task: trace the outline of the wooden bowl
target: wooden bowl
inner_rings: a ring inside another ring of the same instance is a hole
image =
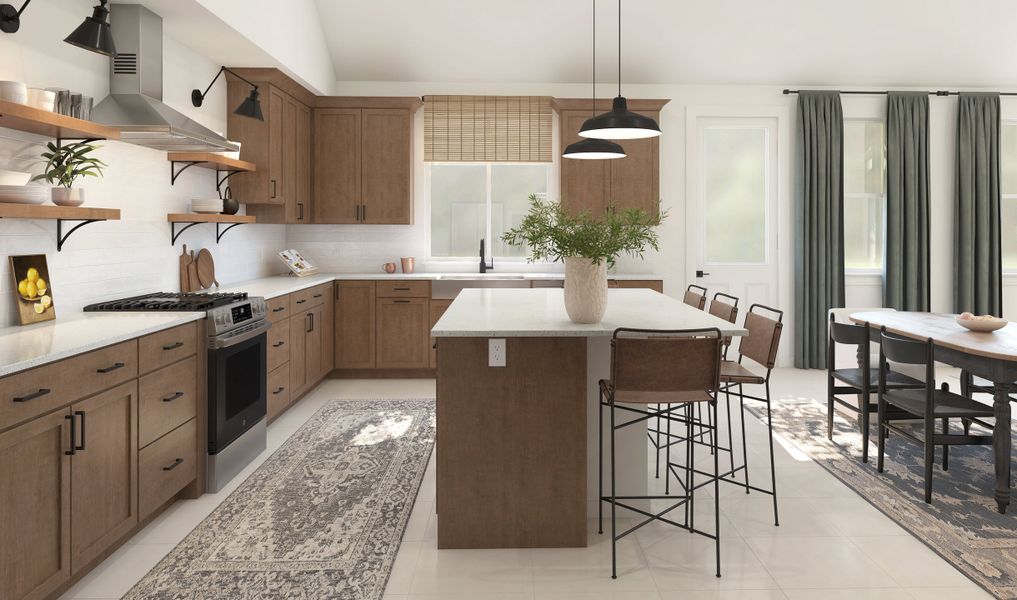
[[[957,316],[956,322],[967,329],[974,332],[992,332],[1005,327],[1008,323],[1007,319],[999,318],[987,319],[983,320],[973,319],[962,319]]]

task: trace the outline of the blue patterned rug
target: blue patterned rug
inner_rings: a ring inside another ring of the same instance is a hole
[[[941,446],[936,448],[936,465],[933,471],[933,501],[931,505],[924,502],[924,455],[921,447],[892,434],[886,444],[884,474],[876,471],[876,430],[874,416],[870,444],[869,463],[861,463],[861,437],[854,419],[837,412],[834,423],[834,443],[826,438],[826,406],[817,402],[778,402],[774,404],[774,430],[820,465],[986,590],[999,598],[1017,598],[1017,493],[1013,495],[1007,514],[998,513],[993,495],[995,480],[991,446],[954,446],[950,450],[948,471],[943,472]],[[754,404],[746,409],[762,420],[766,413]],[[974,425],[972,433],[983,434],[984,430]],[[960,431],[959,421],[950,425]]]
[[[435,434],[434,399],[408,400],[332,401],[317,412],[124,597],[131,600],[173,599],[230,600],[274,598],[380,600],[433,447]]]

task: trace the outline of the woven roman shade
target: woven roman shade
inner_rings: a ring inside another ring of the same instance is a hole
[[[536,96],[425,96],[424,101],[425,137],[424,160],[437,162],[552,162],[552,122],[550,97]]]

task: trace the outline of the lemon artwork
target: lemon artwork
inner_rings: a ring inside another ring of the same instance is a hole
[[[17,290],[20,295],[27,300],[38,301],[34,303],[33,307],[36,314],[41,314],[52,305],[52,300],[51,296],[47,294],[48,290],[48,285],[46,281],[40,277],[38,269],[33,266],[27,270],[25,278],[18,282]]]

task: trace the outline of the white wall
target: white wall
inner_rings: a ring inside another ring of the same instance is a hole
[[[214,172],[192,167],[171,187],[166,153],[118,142],[102,142],[97,155],[110,165],[104,178],[81,183],[86,192],[86,205],[120,208],[122,221],[90,224],[74,233],[59,254],[56,250],[56,221],[0,219],[0,256],[46,253],[51,274],[51,285],[58,315],[73,311],[90,302],[159,290],[178,290],[178,258],[181,242],[195,249],[207,246],[215,256],[218,280],[225,284],[280,271],[276,253],[285,243],[285,227],[266,225],[242,226],[228,232],[220,245],[215,245],[214,226],[203,224],[185,232],[175,247],[171,247],[167,212],[187,212],[190,199],[215,195]],[[0,34],[0,80],[19,80],[38,87],[58,86],[77,90],[101,100],[108,92],[108,63],[106,58],[67,45],[61,41],[90,10],[90,4],[82,2],[56,3],[32,3],[22,21],[22,29],[16,34]],[[219,66],[168,38],[164,40],[164,82],[166,103],[215,130],[225,130],[224,86],[218,84],[201,109],[190,107],[190,89],[204,86]],[[40,137],[0,128],[0,169],[41,172],[39,155],[46,140]],[[0,298],[12,298],[12,285],[8,260],[0,262]],[[0,327],[17,323],[12,302],[0,302]]]

